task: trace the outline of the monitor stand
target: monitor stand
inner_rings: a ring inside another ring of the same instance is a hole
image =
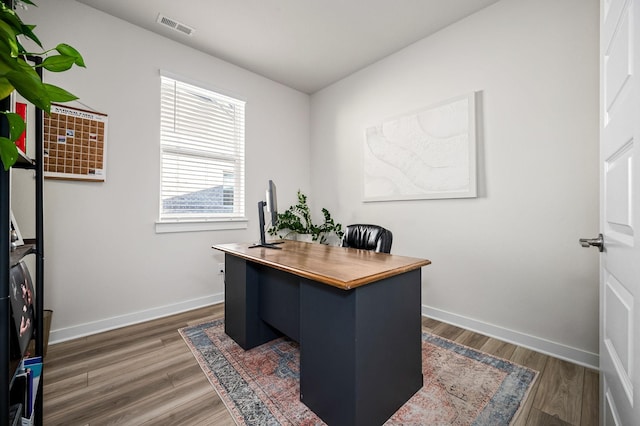
[[[260,242],[254,245],[249,246],[249,248],[263,247],[273,249],[283,249],[277,246],[278,244],[282,244],[283,242],[266,243],[265,228],[264,207],[266,206],[266,202],[262,201],[259,201],[258,204],[259,219],[260,237]]]

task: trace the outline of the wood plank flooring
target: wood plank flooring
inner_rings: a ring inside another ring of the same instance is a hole
[[[210,425],[231,426],[235,424],[177,331],[178,328],[223,316],[225,306],[221,304],[50,346],[45,361],[44,408],[44,425]],[[598,425],[598,372],[428,318],[423,318],[423,327],[433,333],[457,342],[538,370],[541,374],[514,425],[520,426],[578,425]]]

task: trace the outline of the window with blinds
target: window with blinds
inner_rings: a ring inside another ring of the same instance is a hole
[[[161,192],[160,221],[201,220],[218,220],[243,218],[245,213],[244,200],[244,116],[245,102],[162,75],[161,80]]]

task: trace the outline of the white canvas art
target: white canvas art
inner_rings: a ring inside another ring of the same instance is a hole
[[[386,121],[378,125],[367,128],[364,150],[364,201],[476,197],[476,145],[475,122],[475,94],[471,93],[413,113]]]

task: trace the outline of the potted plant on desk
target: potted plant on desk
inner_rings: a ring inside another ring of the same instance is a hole
[[[268,234],[282,238],[295,239],[301,241],[311,241],[328,244],[332,236],[336,236],[338,239],[343,236],[342,225],[335,222],[326,208],[322,208],[322,212],[324,217],[324,222],[319,226],[313,224],[311,212],[307,202],[307,196],[298,190],[297,196],[299,200],[297,204],[289,207],[285,212],[278,214],[278,219],[276,225],[269,228]]]

